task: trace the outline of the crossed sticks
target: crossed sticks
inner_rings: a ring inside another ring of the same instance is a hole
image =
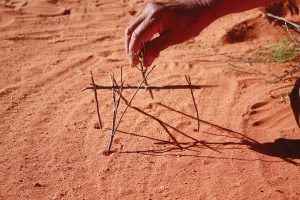
[[[124,116],[129,107],[131,107],[132,102],[140,89],[147,89],[150,91],[153,89],[159,90],[164,89],[188,89],[190,90],[197,117],[198,126],[197,127],[197,131],[200,132],[200,123],[199,114],[194,95],[193,89],[200,89],[204,87],[215,87],[215,85],[192,85],[190,76],[186,75],[185,77],[188,84],[186,85],[173,85],[157,86],[153,86],[145,85],[148,77],[155,68],[155,64],[149,71],[147,74],[145,70],[144,71],[143,79],[138,86],[129,86],[131,85],[124,86],[123,75],[123,69],[121,66],[120,79],[120,86],[114,78],[114,74],[111,74],[110,77],[112,85],[110,86],[100,86],[95,84],[92,72],[91,73],[92,87],[87,87],[83,90],[91,89],[94,91],[95,101],[99,124],[101,130],[103,128],[101,119],[100,115],[99,102],[97,96],[97,90],[106,89],[111,89],[112,93],[113,104],[112,113],[112,124],[111,133],[106,154],[106,155],[110,155],[113,141],[118,128],[121,123]],[[122,89],[135,89],[135,91],[128,102],[122,95]],[[117,122],[118,109],[120,104],[121,98],[126,105]],[[150,96],[153,97],[152,91]],[[118,93],[118,96],[115,94]]]

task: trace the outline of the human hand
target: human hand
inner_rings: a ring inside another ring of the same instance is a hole
[[[126,53],[128,54],[131,66],[133,67],[138,64],[144,42],[145,47],[143,57],[144,65],[147,67],[153,63],[154,59],[158,57],[161,51],[172,45],[180,43],[198,35],[204,28],[217,18],[213,9],[213,0],[192,0],[184,2],[170,4],[156,3],[149,3],[138,17],[129,26],[126,30],[125,33]],[[153,38],[157,33],[160,36]]]

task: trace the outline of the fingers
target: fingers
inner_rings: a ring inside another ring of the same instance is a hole
[[[139,62],[139,55],[141,51],[143,42],[146,42],[152,39],[153,36],[157,33],[161,33],[163,29],[163,25],[159,20],[151,19],[145,19],[134,31],[131,36],[131,37],[129,45],[129,50],[128,48],[131,64],[132,67],[136,66]]]
[[[142,14],[137,17],[133,23],[131,23],[131,25],[126,29],[125,34],[125,44],[126,52],[128,55],[129,51],[129,46],[132,34],[137,27],[142,23],[145,18],[145,14],[142,13]]]

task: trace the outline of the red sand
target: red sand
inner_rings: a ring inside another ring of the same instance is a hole
[[[295,62],[284,64],[260,62],[248,63],[246,58],[258,49],[274,42],[287,34],[279,27],[270,24],[259,9],[227,16],[216,21],[196,38],[187,42],[164,51],[156,62],[158,66],[148,80],[151,85],[176,84],[186,84],[184,74],[190,74],[194,84],[215,84],[219,87],[194,91],[201,117],[201,133],[195,132],[197,125],[194,109],[189,90],[154,91],[155,100],[151,100],[149,92],[141,91],[132,103],[135,108],[128,110],[116,136],[113,147],[116,152],[109,156],[102,155],[109,141],[111,121],[111,91],[99,91],[100,107],[105,130],[94,129],[94,125],[97,121],[92,91],[80,91],[90,84],[89,70],[93,70],[96,83],[104,85],[110,84],[109,73],[114,72],[118,78],[120,66],[124,65],[124,79],[130,84],[138,84],[142,78],[139,71],[128,66],[124,49],[123,34],[126,27],[135,16],[129,15],[141,11],[146,2],[129,0],[119,1],[60,1],[56,0],[14,1],[5,0],[0,2],[0,100],[1,104],[0,111],[0,199],[188,199],[300,199],[300,175],[299,171],[300,157],[300,133],[285,95],[293,86],[295,79],[276,81],[276,77],[286,74],[294,70],[293,77],[299,76]],[[232,33],[239,35],[241,30],[247,30],[239,41],[232,40]],[[125,98],[129,98],[133,91],[124,91]]]

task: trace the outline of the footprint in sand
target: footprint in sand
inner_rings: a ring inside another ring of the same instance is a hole
[[[283,102],[281,101],[277,98],[271,98],[264,101],[258,102],[253,104],[247,114],[248,121],[248,125],[255,128],[264,129],[279,129],[294,128],[295,126],[295,122],[291,108],[289,102]]]

